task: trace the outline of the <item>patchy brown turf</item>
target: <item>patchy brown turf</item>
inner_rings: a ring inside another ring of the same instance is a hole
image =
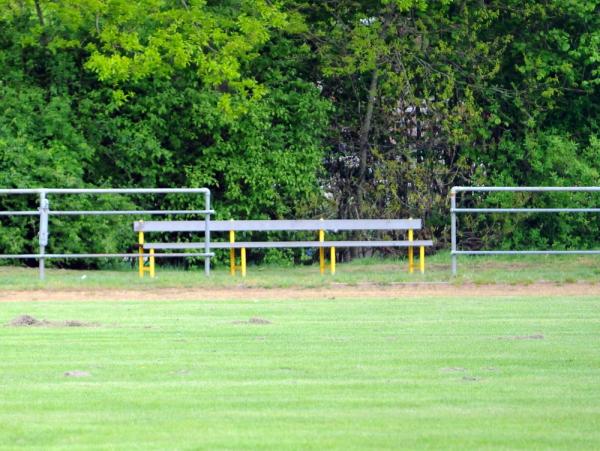
[[[498,339],[509,340],[543,340],[545,335],[541,334],[531,334],[533,335],[514,336],[510,336],[498,337]]]
[[[272,322],[263,318],[256,317],[252,317],[254,318],[251,318],[247,321],[234,321],[231,323],[236,324],[246,324],[263,325],[272,324]]]
[[[551,283],[535,283],[526,285],[492,284],[488,285],[466,284],[457,285],[447,284],[416,284],[383,286],[374,284],[346,285],[337,285],[329,287],[311,288],[251,288],[241,287],[219,288],[188,288],[184,289],[170,288],[153,288],[132,290],[114,289],[70,290],[0,290],[0,302],[17,302],[32,301],[41,302],[64,301],[121,300],[162,301],[166,300],[181,301],[192,300],[196,301],[233,300],[323,300],[337,298],[355,299],[360,298],[384,298],[459,297],[551,296],[600,296],[600,284],[582,283],[561,284]]]
[[[88,323],[76,320],[56,321],[50,321],[43,319],[37,319],[29,315],[21,315],[12,319],[7,325],[11,327],[95,327],[99,325],[96,323]]]
[[[87,377],[91,376],[91,373],[87,371],[77,370],[72,370],[70,371],[66,371],[64,374],[65,377],[73,377],[77,378],[82,377]]]

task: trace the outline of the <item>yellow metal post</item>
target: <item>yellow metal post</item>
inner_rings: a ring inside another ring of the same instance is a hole
[[[231,276],[235,276],[236,269],[235,262],[235,249],[231,247],[230,252],[230,274]],[[229,235],[229,239],[230,243],[234,243],[235,241],[235,232],[232,230],[230,230]]]
[[[419,256],[420,272],[423,274],[425,271],[425,248],[424,246],[420,246],[420,256]]]
[[[322,246],[319,248],[320,264],[320,273],[324,275],[325,269],[325,250]],[[324,230],[319,230],[319,240],[320,242],[324,242],[325,233]]]
[[[154,249],[150,249],[149,267],[146,267],[144,261],[144,242],[145,244],[144,236],[144,232],[140,231],[138,234],[138,251],[139,255],[138,260],[138,265],[139,277],[143,278],[145,272],[149,272],[152,279],[155,275],[155,264]],[[141,220],[140,223],[144,223]]]
[[[334,275],[336,271],[336,260],[335,247],[331,247],[330,250],[330,266],[331,274]]]
[[[245,277],[246,275],[246,248],[241,248],[241,273],[242,277]]]
[[[144,277],[144,262],[143,255],[144,251],[143,247],[144,241],[144,233],[145,232],[141,231],[138,234],[138,250],[139,256],[138,263],[139,277],[142,278]]]
[[[412,245],[408,247],[409,272],[409,273],[413,273],[414,269],[414,249]],[[413,229],[409,229],[408,232],[408,241],[411,242],[413,241]]]
[[[150,266],[149,270],[150,274],[150,277],[153,278],[155,277],[155,257],[154,255],[155,251],[152,247],[152,249],[150,249]]]

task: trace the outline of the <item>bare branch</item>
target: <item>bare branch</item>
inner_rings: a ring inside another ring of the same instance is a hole
[[[40,23],[43,28],[45,26],[45,22],[39,0],[35,0],[35,6],[37,15]]]

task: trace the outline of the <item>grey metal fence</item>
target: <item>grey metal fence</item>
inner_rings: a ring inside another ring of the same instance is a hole
[[[151,254],[127,253],[87,253],[59,254],[45,253],[48,245],[49,227],[49,216],[98,215],[157,215],[180,214],[198,214],[204,216],[204,252],[186,253],[165,253],[155,254],[154,257],[188,257],[195,256],[204,257],[206,275],[210,274],[210,258],[215,254],[210,252],[210,216],[215,213],[211,208],[210,190],[206,188],[131,188],[109,189],[68,189],[40,188],[38,189],[0,189],[0,195],[39,195],[39,207],[37,211],[0,211],[0,216],[39,216],[39,231],[38,235],[39,253],[35,254],[0,254],[0,259],[38,259],[40,279],[45,279],[45,260],[53,258],[115,258],[138,257],[149,257]],[[63,195],[69,194],[169,194],[171,193],[192,194],[204,195],[205,208],[201,210],[51,210],[48,195],[53,194]]]
[[[513,250],[482,250],[478,251],[462,250],[457,250],[457,214],[466,213],[587,213],[600,213],[600,208],[457,208],[457,193],[462,192],[600,192],[600,187],[453,187],[451,190],[451,244],[452,274],[457,275],[457,259],[458,255],[501,255],[554,254],[558,255],[563,254],[600,254],[600,250],[529,250],[525,251]]]

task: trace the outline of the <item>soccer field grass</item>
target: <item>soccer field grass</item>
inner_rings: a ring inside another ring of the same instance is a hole
[[[117,298],[112,302],[7,302],[0,304],[0,323],[4,324],[24,313],[51,321],[77,320],[97,324],[93,327],[0,327],[0,449],[28,448],[185,449],[242,449],[538,448],[590,449],[600,447],[600,299],[596,297],[549,297],[340,299],[334,294],[316,299],[233,299],[229,301],[161,301],[143,302]],[[65,377],[65,372],[78,370],[90,374],[83,377]]]

